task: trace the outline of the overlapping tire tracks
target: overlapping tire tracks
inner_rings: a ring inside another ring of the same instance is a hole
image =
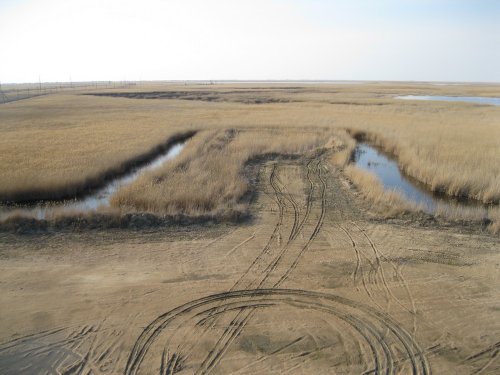
[[[394,374],[405,366],[409,366],[412,374],[431,374],[430,367],[424,353],[410,334],[403,329],[387,314],[369,307],[335,296],[299,290],[294,291],[279,289],[297,266],[301,258],[316,238],[324,224],[327,205],[326,196],[327,187],[321,155],[302,164],[286,165],[275,163],[271,166],[268,180],[278,207],[278,219],[269,240],[248,268],[229,291],[190,302],[159,317],[144,330],[136,342],[127,362],[125,375],[139,374],[143,362],[154,359],[159,349],[154,347],[163,345],[160,368],[161,374],[173,374],[187,368],[197,374],[209,374],[216,368],[234,341],[241,333],[254,314],[260,310],[283,304],[302,309],[311,309],[325,313],[336,320],[348,325],[366,351],[362,354],[371,353],[367,359],[368,373],[383,374]],[[300,205],[297,199],[279,177],[281,168],[300,167],[305,166],[305,175],[308,187],[304,204]],[[207,335],[219,332],[213,328],[222,318],[226,323],[224,328],[202,361],[190,364],[190,357],[201,350],[195,343]],[[372,242],[373,251],[380,257],[379,251]],[[284,232],[288,234],[286,241],[281,241]],[[171,331],[165,334],[167,326]],[[403,359],[400,353],[405,353]]]
[[[430,374],[430,367],[422,350],[409,333],[387,314],[367,306],[339,296],[302,290],[276,289],[254,289],[252,290],[239,290],[220,293],[189,302],[161,316],[151,328],[156,332],[160,331],[170,324],[179,324],[178,320],[183,320],[188,316],[194,316],[199,319],[211,314],[222,306],[226,307],[228,311],[253,309],[258,310],[282,305],[286,305],[305,310],[313,310],[327,314],[336,320],[349,326],[358,338],[366,362],[374,367],[365,373],[384,374],[394,374],[399,372],[401,360],[401,353],[405,353],[403,359],[409,363],[410,374]],[[172,361],[178,361],[180,355],[174,354],[168,365],[174,371],[175,367]]]
[[[0,374],[58,374],[62,375],[83,374],[97,374],[116,373],[121,355],[120,346],[124,331],[118,328],[103,328],[101,323],[72,327],[62,327],[39,334],[28,336],[0,346]]]

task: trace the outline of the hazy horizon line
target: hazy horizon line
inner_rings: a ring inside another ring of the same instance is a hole
[[[233,82],[244,83],[260,82],[275,83],[281,83],[285,82],[296,83],[330,83],[334,82],[351,83],[427,83],[454,84],[500,84],[500,81],[469,81],[425,80],[392,80],[354,79],[137,79],[109,80],[98,79],[94,80],[46,81],[17,81],[9,82],[0,80],[0,85],[45,84],[66,84],[89,83],[122,83],[126,82],[130,83],[145,82],[188,82],[219,83],[229,83]]]

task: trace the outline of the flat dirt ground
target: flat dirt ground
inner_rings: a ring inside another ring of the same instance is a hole
[[[500,374],[500,255],[497,236],[456,228],[430,228],[379,221],[368,215],[365,207],[322,156],[304,156],[298,159],[267,160],[261,163],[256,200],[251,205],[254,220],[240,225],[206,225],[139,231],[94,231],[20,236],[3,233],[0,243],[0,374],[194,374],[332,374]]]

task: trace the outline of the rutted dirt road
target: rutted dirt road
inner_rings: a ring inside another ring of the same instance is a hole
[[[500,289],[498,239],[490,235],[461,233],[457,230],[420,228],[414,226],[378,223],[369,220],[364,207],[342,183],[337,171],[328,164],[325,153],[291,160],[267,160],[260,170],[257,200],[252,205],[256,220],[242,226],[205,226],[138,233],[120,231],[16,237],[4,235],[0,249],[0,305],[0,372],[5,374],[34,373],[87,374],[170,374],[249,373],[432,374],[497,374],[500,370]]]

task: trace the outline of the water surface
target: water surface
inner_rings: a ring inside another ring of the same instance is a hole
[[[396,96],[395,99],[412,100],[424,100],[437,101],[460,102],[466,102],[480,104],[485,104],[497,106],[500,106],[500,98],[494,97],[480,97],[458,96],[435,96],[413,95],[406,95],[402,96]]]

